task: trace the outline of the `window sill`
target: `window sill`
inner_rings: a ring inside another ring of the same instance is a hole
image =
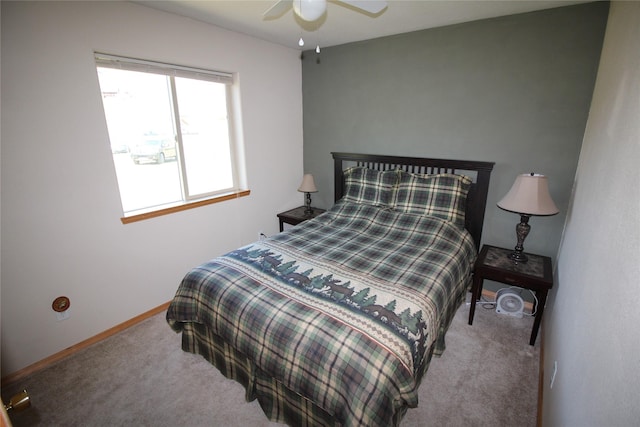
[[[240,190],[240,191],[191,202],[187,202],[169,207],[157,209],[120,218],[123,224],[127,224],[157,217],[187,210],[220,202],[235,199],[250,195],[250,190]]]

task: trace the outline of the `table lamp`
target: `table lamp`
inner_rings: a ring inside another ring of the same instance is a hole
[[[305,215],[310,215],[314,212],[311,207],[311,198],[310,193],[318,191],[315,184],[313,176],[310,174],[304,174],[303,179],[298,191],[303,192],[306,194],[305,212],[304,210]]]
[[[559,211],[552,199],[549,193],[548,186],[548,178],[540,174],[531,173],[518,175],[513,185],[509,191],[497,204],[498,207],[504,210],[515,213],[520,215],[520,223],[516,225],[517,244],[513,252],[509,254],[509,258],[517,263],[527,263],[527,257],[523,252],[523,243],[530,230],[528,222],[531,216],[549,216],[557,214]]]

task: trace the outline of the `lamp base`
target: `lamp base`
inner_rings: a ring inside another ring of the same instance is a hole
[[[515,250],[508,255],[508,258],[515,262],[516,263],[525,263],[528,261],[528,257],[521,251],[519,251]]]
[[[312,208],[311,207],[311,197],[309,192],[306,192],[306,197],[304,214],[307,216],[311,216],[313,213],[314,212]]]
[[[516,225],[517,244],[513,252],[509,254],[508,258],[517,263],[526,263],[528,260],[527,256],[523,253],[523,244],[525,239],[529,233],[530,229],[529,221],[530,215],[526,214],[521,214],[521,219],[520,223]]]

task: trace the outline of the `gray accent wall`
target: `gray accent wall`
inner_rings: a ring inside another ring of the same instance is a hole
[[[497,208],[496,203],[510,188],[517,174],[534,171],[549,176],[551,194],[561,213],[552,217],[531,218],[532,231],[525,243],[525,251],[556,257],[564,224],[593,91],[608,13],[608,3],[597,2],[484,20],[415,32],[322,49],[320,56],[311,50],[303,53],[304,170],[314,175],[319,191],[313,195],[313,205],[327,208],[333,203],[332,151],[354,152],[491,161],[496,163],[492,176],[482,242],[507,247],[515,246],[515,226],[520,217]]]

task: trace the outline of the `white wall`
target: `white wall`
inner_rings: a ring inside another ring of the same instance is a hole
[[[256,240],[259,232],[277,233],[277,212],[302,204],[302,196],[296,190],[302,175],[302,102],[299,52],[236,33],[127,2],[2,2],[2,274],[1,279],[2,373],[3,377],[170,300],[185,272],[193,266],[240,245]],[[250,196],[133,224],[122,225],[119,219],[122,213],[93,56],[93,50],[192,66],[238,72],[241,88],[241,104]],[[71,299],[71,319],[58,322],[50,306],[54,298],[63,294]]]
[[[597,81],[575,181],[573,197],[558,258],[557,283],[545,313],[545,341],[544,426],[637,426],[640,418],[640,335],[638,330],[640,323],[640,188],[638,182],[638,167],[640,156],[640,2],[612,2]],[[548,388],[554,360],[558,362],[558,370],[553,389]]]

